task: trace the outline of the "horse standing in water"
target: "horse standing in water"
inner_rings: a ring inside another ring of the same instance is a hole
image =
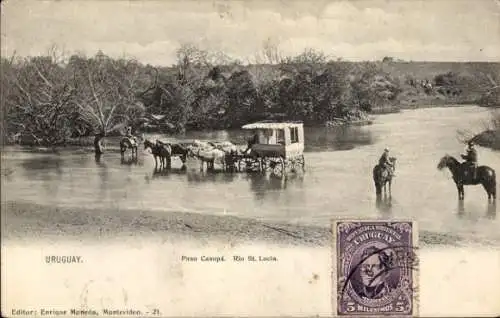
[[[170,146],[169,144],[159,143],[161,142],[154,143],[146,139],[144,142],[144,149],[150,148],[153,156],[155,160],[155,169],[159,168],[158,167],[158,159],[159,157],[160,165],[160,169],[163,168],[170,168],[171,166],[171,155],[172,151]]]
[[[122,160],[124,159],[124,153],[128,150],[126,149],[131,149],[132,151],[132,158],[135,159],[137,158],[138,148],[137,142],[134,138],[128,137],[123,137],[120,142],[120,149]]]
[[[452,177],[457,187],[459,200],[464,200],[464,185],[477,185],[481,184],[487,193],[489,201],[491,198],[494,202],[496,198],[496,175],[495,170],[487,166],[483,165],[476,168],[476,177],[474,180],[472,172],[469,167],[465,166],[452,156],[446,154],[438,163],[437,167],[440,171],[445,167],[449,169],[452,174]]]
[[[171,151],[171,156],[173,157],[178,155],[182,163],[182,169],[184,169],[189,152],[188,148],[183,146],[180,144],[174,144],[162,142],[158,140],[157,142],[161,145],[167,146],[170,147]]]
[[[391,196],[392,175],[389,170],[379,164],[377,164],[373,169],[373,178],[376,190],[377,197],[382,194],[382,190],[387,196],[387,184],[389,191],[389,196]],[[389,159],[392,163],[395,171],[396,157],[390,157]]]

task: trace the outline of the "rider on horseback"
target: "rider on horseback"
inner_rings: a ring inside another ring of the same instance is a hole
[[[379,160],[379,165],[388,171],[390,175],[394,177],[395,175],[394,170],[394,166],[390,159],[389,154],[389,149],[385,147],[384,151]]]
[[[468,146],[466,150],[466,154],[461,154],[461,157],[465,160],[464,164],[466,168],[472,169],[473,175],[473,179],[477,179],[477,171],[478,155],[476,149],[474,148],[474,144],[472,141],[468,141]]]
[[[134,144],[137,144],[137,140],[135,136],[133,135],[132,134],[132,127],[130,126],[127,127],[126,137],[130,139],[129,140]]]
[[[247,148],[242,152],[245,154],[246,154],[250,151],[253,145],[259,143],[259,136],[257,132],[255,132],[255,133],[251,138],[247,139]]]

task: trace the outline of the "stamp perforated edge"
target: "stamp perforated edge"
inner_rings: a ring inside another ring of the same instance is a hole
[[[406,222],[412,224],[412,245],[415,250],[416,257],[418,261],[418,265],[416,267],[412,267],[412,272],[413,280],[412,284],[413,292],[412,296],[413,302],[413,314],[410,316],[397,316],[400,317],[420,317],[419,288],[420,284],[419,268],[420,270],[419,245],[419,236],[418,221],[407,219],[399,219],[359,218],[333,218],[331,221],[331,225],[332,239],[330,247],[331,253],[331,285],[330,292],[331,290],[330,298],[332,309],[332,317],[368,317],[372,318],[378,316],[384,317],[385,316],[396,316],[394,315],[383,315],[385,314],[376,315],[372,314],[368,315],[359,314],[355,315],[338,315],[337,310],[337,303],[338,287],[337,272],[338,268],[337,261],[337,224],[341,222]]]

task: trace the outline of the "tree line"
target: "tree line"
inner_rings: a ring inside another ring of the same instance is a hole
[[[100,52],[91,57],[75,54],[64,60],[53,52],[44,56],[1,58],[1,101],[3,121],[3,136],[27,136],[39,144],[60,145],[73,138],[94,135],[110,135],[119,133],[128,125],[143,131],[153,130],[169,133],[181,132],[186,130],[239,128],[242,124],[263,119],[276,119],[301,120],[308,126],[382,108],[398,106],[398,95],[404,90],[404,80],[385,72],[381,62],[352,63],[332,60],[322,53],[314,50],[306,50],[297,56],[282,57],[271,47],[266,48],[263,55],[274,63],[245,65],[224,55],[201,50],[191,45],[183,45],[177,51],[177,63],[169,67],[154,67],[129,58],[112,58]]]

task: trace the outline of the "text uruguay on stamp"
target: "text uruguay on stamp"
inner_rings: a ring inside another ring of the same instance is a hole
[[[333,222],[333,285],[333,316],[418,316],[418,262],[417,258],[418,236],[418,231],[414,222],[410,221],[381,221],[346,220]]]

